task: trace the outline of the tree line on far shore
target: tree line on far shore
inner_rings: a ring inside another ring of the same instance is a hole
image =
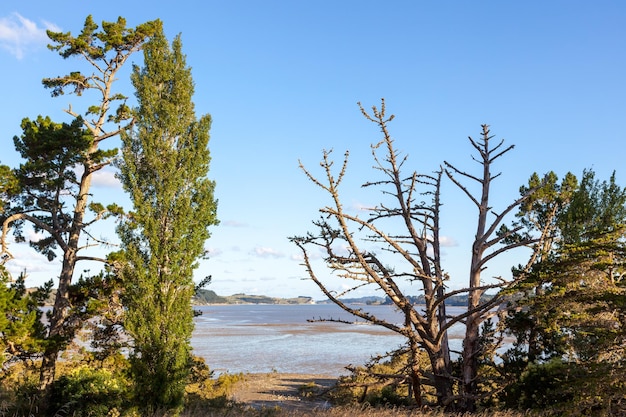
[[[194,282],[193,272],[202,258],[210,227],[218,224],[214,182],[208,177],[210,115],[196,116],[193,103],[194,85],[179,35],[170,43],[165,37],[160,19],[129,28],[123,18],[98,25],[89,15],[79,35],[49,31],[50,49],[65,59],[79,59],[81,69],[42,80],[54,97],[74,93],[80,104],[64,109],[70,120],[61,123],[44,116],[22,120],[22,134],[12,139],[23,162],[17,167],[0,166],[0,215],[2,219],[0,294],[0,340],[2,371],[0,393],[15,413],[54,415],[63,412],[85,416],[134,415],[159,412],[177,416],[187,407],[211,403],[211,396],[230,383],[229,376],[214,377],[203,360],[194,356],[190,344],[194,314],[192,300],[258,302],[269,298],[242,295],[223,297],[203,288],[212,277]],[[468,137],[474,165],[468,171],[459,161],[416,166],[392,139],[385,100],[368,110],[358,104],[362,115],[381,132],[381,139],[370,146],[375,169],[362,181],[379,202],[357,214],[346,209],[343,180],[350,167],[347,150],[337,167],[331,151],[323,151],[320,175],[299,164],[305,176],[328,197],[308,233],[288,238],[301,252],[304,271],[326,298],[354,316],[403,336],[405,345],[352,370],[337,388],[342,400],[463,412],[536,409],[556,415],[614,415],[626,412],[626,246],[626,189],[617,184],[616,175],[600,180],[591,169],[578,174],[533,173],[515,199],[501,207],[494,207],[492,196],[497,166],[514,148],[493,136],[488,125],[482,125],[478,138]],[[442,254],[443,182],[447,182],[470,204],[466,221],[475,227],[464,288],[452,289]],[[61,258],[59,276],[32,292],[25,287],[27,271],[13,278],[4,266],[13,259],[9,236],[22,243],[31,229],[43,238],[28,244],[51,261]],[[96,201],[91,186],[94,174],[113,166],[134,207],[129,209]],[[402,314],[402,322],[389,322],[351,300],[351,294],[368,289],[381,296],[369,302],[392,305]],[[126,93],[115,91],[128,59],[141,50],[144,63],[131,66],[130,77],[137,104],[129,107]],[[485,272],[493,260],[505,254],[518,254],[509,274],[493,277]],[[114,248],[93,230],[105,220],[113,221],[122,246]],[[462,350],[453,351],[447,334],[453,325],[464,328]],[[93,276],[76,268],[84,261],[101,262],[103,269]],[[41,308],[52,295],[54,302],[44,318]],[[112,249],[106,256],[97,255],[95,247]],[[122,139],[119,151],[110,144],[113,137]],[[297,297],[293,303],[310,302],[312,297]],[[462,312],[446,308],[463,304]]]

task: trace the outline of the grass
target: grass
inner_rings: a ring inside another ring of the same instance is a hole
[[[411,416],[430,417],[452,417],[471,416],[468,414],[462,414],[448,413],[441,411],[429,411],[414,409],[397,408],[393,409],[366,407],[349,406],[343,407],[336,407],[324,410],[287,410],[276,407],[258,409],[235,407],[222,410],[200,410],[183,412],[180,417],[216,417],[220,416],[239,417],[300,417],[304,416],[321,417],[351,417],[355,416],[366,417],[407,417]],[[541,414],[524,413],[508,411],[485,411],[471,414],[472,417],[539,417]]]

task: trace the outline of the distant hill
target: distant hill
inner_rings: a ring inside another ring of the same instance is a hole
[[[382,297],[376,296],[363,296],[365,297],[349,298],[341,298],[341,301],[347,304],[353,304],[374,305],[380,305],[385,304],[386,299]],[[324,300],[319,300],[315,302],[318,304],[332,304],[333,302],[328,299]]]
[[[218,295],[212,290],[200,289],[192,299],[194,305],[195,304],[203,305],[210,304],[223,304],[227,303],[226,298]]]
[[[282,298],[259,295],[236,294],[228,296],[221,296],[210,290],[204,289],[200,289],[191,301],[195,305],[222,304],[282,304],[286,305],[305,304],[332,304],[331,300],[313,300],[313,298],[308,296],[301,296],[290,298]],[[392,303],[388,297],[370,296],[353,298],[342,298],[342,301],[348,304],[377,305],[391,305]],[[449,298],[446,304],[449,306],[467,306],[467,295],[457,295]],[[423,295],[408,297],[413,304],[425,304]],[[56,289],[53,289],[46,303],[49,306],[53,305]],[[490,299],[493,295],[483,295],[484,300]],[[28,291],[32,291],[36,288],[29,288]]]
[[[354,298],[344,298],[340,299],[345,303],[350,304],[379,305],[392,305],[393,303],[389,297],[369,296]],[[450,297],[445,304],[451,306],[467,306],[468,299],[467,295],[459,295]],[[425,299],[423,295],[418,296],[408,296],[408,298],[413,305],[425,305]],[[316,302],[319,304],[330,304],[333,302],[327,299],[328,300],[322,300]],[[485,301],[493,297],[492,295],[483,295],[482,299]]]
[[[292,298],[279,298],[260,295],[235,294],[230,296],[220,296],[211,290],[200,289],[192,301],[197,305],[216,304],[309,304],[313,303],[312,297],[304,296],[300,296]]]

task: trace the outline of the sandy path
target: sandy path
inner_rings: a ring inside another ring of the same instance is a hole
[[[301,374],[267,373],[269,374],[246,374],[244,380],[235,385],[232,396],[235,401],[257,408],[271,408],[278,407],[291,410],[310,410],[330,407],[323,393],[336,383],[337,377],[323,375]]]

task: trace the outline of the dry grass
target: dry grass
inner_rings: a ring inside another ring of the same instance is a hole
[[[326,389],[334,383],[333,379],[317,375],[270,373],[272,374],[223,375],[216,379],[210,378],[207,370],[206,375],[201,371],[198,380],[188,386],[188,406],[179,417],[253,417],[297,417],[301,416],[334,417],[401,417],[417,416],[426,417],[461,417],[462,414],[447,413],[440,411],[429,411],[412,408],[379,408],[356,405],[336,406],[330,407],[326,399]],[[23,369],[15,375],[6,375],[0,384],[0,417],[22,417],[38,415],[26,397],[22,399],[23,404],[18,404],[22,395],[16,395],[14,389],[17,385],[23,388],[28,386],[37,387],[31,369]],[[470,415],[476,417],[540,417],[541,413],[526,413],[507,411],[485,411]],[[118,410],[113,408],[108,410],[107,417],[168,417],[167,413],[156,413],[146,416],[136,409]],[[72,416],[72,409],[63,409],[59,416]]]
[[[514,412],[508,411],[486,411],[473,414],[462,414],[448,413],[440,411],[427,411],[416,409],[402,409],[404,408],[390,409],[352,406],[346,407],[337,407],[324,410],[286,410],[278,407],[257,409],[253,408],[240,408],[236,406],[227,409],[210,411],[204,410],[188,411],[181,414],[181,417],[216,417],[220,416],[239,417],[300,417],[304,416],[323,417],[352,417],[356,416],[365,417],[407,417],[411,416],[430,417],[459,417],[463,416],[482,417],[539,417],[540,414]]]

